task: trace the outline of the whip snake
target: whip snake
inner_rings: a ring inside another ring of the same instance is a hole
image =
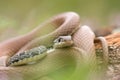
[[[107,52],[108,50],[108,54],[103,56],[109,56],[110,51],[106,46],[109,46],[109,43],[107,45],[106,42],[110,42],[109,39],[110,41],[109,37],[102,38],[98,38],[96,42],[94,41],[95,37],[95,36],[92,30],[87,26],[80,26],[80,24],[79,15],[73,12],[68,12],[53,17],[33,30],[30,32],[26,34],[0,43],[0,57],[5,56],[7,56],[8,60],[10,58],[12,58],[12,56],[21,55],[19,54],[23,52],[26,53],[23,51],[28,51],[29,54],[30,49],[31,50],[36,51],[36,47],[38,48],[43,45],[48,48],[53,46],[54,45],[55,45],[55,50],[50,52],[49,53],[45,58],[39,61],[33,65],[34,64],[28,65],[19,66],[13,67],[15,66],[9,67],[0,67],[0,78],[3,80],[43,80],[44,77],[51,73],[63,68],[67,66],[68,67],[72,65],[74,68],[73,72],[71,74],[73,75],[69,78],[66,79],[70,80],[74,80],[76,76],[75,73],[78,73],[79,70],[82,65],[81,66],[81,62],[87,61],[85,62],[93,61],[93,63],[89,66],[92,67],[96,62],[95,63],[96,58],[95,51],[96,49],[100,50],[105,47],[107,49],[100,53]],[[55,41],[56,42],[60,40],[54,40],[61,36],[68,36],[69,34],[72,38],[73,44],[73,46],[69,45],[68,46],[71,46],[66,48],[66,47],[58,48],[62,45],[57,45],[60,43],[54,44]],[[28,58],[30,60],[30,62],[35,59],[32,58],[31,60],[29,55],[28,54]],[[109,57],[107,59],[103,58],[107,61],[108,63],[110,58]],[[27,57],[23,57],[23,62]],[[46,80],[51,80],[51,78],[47,78]],[[28,61],[24,61],[26,62],[24,63],[29,62],[29,60]],[[15,65],[19,65],[21,63],[19,63]],[[21,56],[18,56],[18,60],[19,58]],[[100,45],[102,42],[102,46]],[[35,55],[33,54],[31,55],[33,56]],[[104,46],[104,41],[105,43],[105,45]],[[94,44],[95,42],[95,46]]]

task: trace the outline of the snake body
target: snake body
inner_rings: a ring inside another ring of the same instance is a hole
[[[98,64],[102,65],[101,64],[103,65],[103,63],[107,65],[109,60],[107,59],[109,58],[108,55],[108,44],[105,38],[103,37],[97,37],[94,42],[95,43],[96,49],[95,48],[96,52],[96,55],[98,60]],[[101,46],[102,47],[99,46],[98,48],[98,42]],[[97,43],[97,44],[96,45],[96,43]]]

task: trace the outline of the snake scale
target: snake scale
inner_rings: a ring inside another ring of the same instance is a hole
[[[2,80],[15,80],[19,78],[21,80],[42,80],[42,77],[65,66],[71,65],[71,63],[74,63],[75,68],[75,72],[74,70],[73,75],[70,79],[67,80],[73,80],[75,77],[74,73],[76,73],[79,69],[83,60],[89,61],[91,60],[94,62],[90,65],[93,66],[93,64],[95,64],[96,56],[101,58],[103,62],[109,63],[112,64],[119,63],[119,43],[116,41],[120,39],[116,37],[120,36],[118,34],[114,35],[106,36],[107,37],[101,37],[95,38],[94,32],[87,26],[80,26],[80,20],[79,15],[73,12],[68,12],[66,13],[60,14],[56,16],[53,17],[30,32],[24,35],[16,37],[6,41],[0,43],[0,57],[5,56],[7,56],[7,59],[14,59],[13,62],[9,60],[9,61],[13,63],[16,61],[20,61],[13,58],[16,58],[13,56],[17,56],[17,59],[20,59],[24,62],[18,62],[18,64],[12,64],[14,65],[25,64],[23,63],[34,61],[34,59],[36,60],[41,59],[41,55],[46,53],[46,48],[49,48],[55,45],[55,50],[51,52],[49,52],[45,58],[39,61],[33,65],[28,65],[12,67],[1,67],[0,70],[0,76]],[[59,43],[59,40],[57,38],[61,36],[67,36],[69,35],[73,38],[69,41],[73,41],[72,46],[65,42],[65,44],[63,45],[61,45],[61,40],[59,45]],[[32,58],[31,60],[30,57],[32,56],[36,57],[34,56],[36,55],[40,57],[37,58]],[[37,53],[40,51],[40,56],[39,55],[39,54],[34,54],[33,53],[36,53],[35,51],[38,51]],[[20,54],[22,57],[22,52],[25,57],[20,58]],[[68,47],[66,48],[62,46],[66,45],[70,47]],[[55,42],[58,42],[56,45],[54,42],[55,39]],[[32,55],[29,53],[31,52],[33,51]],[[115,36],[115,39],[112,37]],[[27,57],[26,54],[25,54],[27,51]],[[11,65],[11,63],[7,64],[10,65]],[[41,50],[43,50],[42,52],[41,54]],[[112,39],[114,40],[113,42]],[[117,48],[116,46],[117,44]],[[44,51],[45,49],[45,53]],[[49,63],[49,67],[48,65]]]

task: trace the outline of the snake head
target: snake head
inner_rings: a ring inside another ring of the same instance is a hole
[[[62,48],[69,47],[73,45],[72,37],[70,36],[59,36],[58,38],[54,40],[54,44],[53,47],[56,48]]]

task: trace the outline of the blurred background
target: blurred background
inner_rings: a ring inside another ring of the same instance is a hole
[[[118,0],[97,0],[99,1],[93,0],[51,0],[53,1],[47,0],[0,0],[0,37],[1,35],[0,39],[1,41],[8,38],[22,34],[23,34],[31,30],[38,25],[48,19],[54,15],[64,12],[71,11],[77,12],[80,15],[82,24],[87,24],[91,26],[92,27],[104,27],[115,24],[119,24],[120,14],[120,4],[119,6],[120,1]]]

